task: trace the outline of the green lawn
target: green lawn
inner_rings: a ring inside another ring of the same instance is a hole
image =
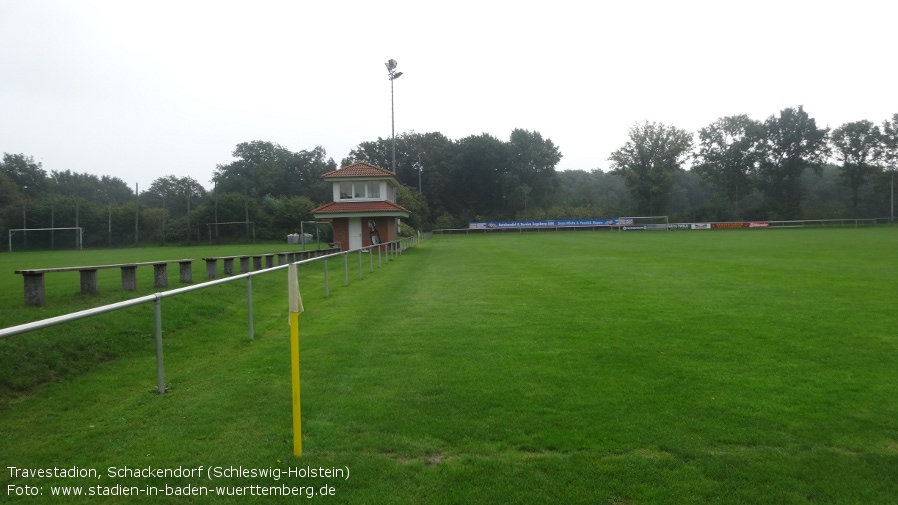
[[[35,342],[95,342],[79,356],[90,363],[68,368],[64,379],[9,392],[0,409],[0,441],[5,468],[97,468],[99,479],[15,478],[5,469],[0,484],[40,486],[43,497],[4,496],[20,503],[126,503],[129,498],[56,498],[49,496],[53,485],[156,486],[332,486],[335,495],[316,498],[333,503],[771,503],[894,503],[898,492],[898,309],[898,229],[891,227],[853,229],[539,233],[435,237],[380,268],[364,257],[364,279],[358,280],[358,256],[350,256],[350,286],[343,287],[343,262],[330,261],[331,297],[324,297],[320,265],[299,269],[305,310],[301,317],[304,457],[292,456],[289,344],[285,270],[254,278],[255,341],[246,339],[245,284],[238,282],[164,300],[165,362],[169,394],[156,395],[151,305],[0,341],[0,363],[42,373],[27,364],[29,346],[52,352]],[[269,469],[344,468],[350,477],[229,478],[215,481],[177,478],[111,478],[107,467],[234,467]],[[39,310],[22,306],[20,277],[11,275],[15,254],[2,254],[0,276],[6,291],[0,301],[2,326],[54,310],[48,276],[48,307]],[[293,502],[297,498],[245,497],[159,497],[142,500],[163,503]],[[101,354],[108,342],[130,342],[113,357]],[[97,303],[75,295],[77,274],[66,304]],[[164,249],[172,258],[195,255],[184,249]],[[111,288],[103,300],[127,296]]]

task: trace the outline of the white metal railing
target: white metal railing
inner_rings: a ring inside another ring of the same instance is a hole
[[[6,328],[0,329],[0,338],[8,337],[62,324],[151,302],[154,306],[154,320],[157,366],[157,393],[165,393],[162,333],[162,312],[161,303],[164,299],[234,281],[245,278],[247,299],[248,335],[250,340],[254,340],[252,301],[252,276],[265,274],[288,267],[292,263],[288,262],[284,264],[202,283],[147,295],[115,303],[49,318]],[[349,268],[348,258],[350,254],[358,254],[359,262],[359,279],[362,279],[362,254],[368,254],[370,267],[372,273],[374,268],[374,249],[377,253],[378,268],[385,262],[394,261],[409,247],[417,245],[424,240],[414,236],[382,244],[374,245],[351,251],[344,251],[293,262],[295,265],[308,264],[319,260],[323,261],[325,297],[330,295],[328,276],[328,258],[344,256],[344,285],[349,285]]]

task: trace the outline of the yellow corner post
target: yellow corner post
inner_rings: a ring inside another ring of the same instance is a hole
[[[288,282],[289,318],[291,349],[292,387],[292,399],[294,442],[294,453],[297,457],[302,455],[301,409],[300,396],[299,339],[299,330],[298,315],[304,310],[299,290],[296,263],[290,263],[288,267]]]

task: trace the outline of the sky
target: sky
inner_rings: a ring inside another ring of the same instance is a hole
[[[271,141],[296,152],[321,146],[338,164],[360,143],[391,136],[391,96],[385,61],[395,58],[403,75],[394,81],[395,132],[439,132],[454,140],[485,133],[506,141],[515,128],[539,132],[558,146],[563,156],[557,170],[609,170],[608,155],[625,144],[629,127],[651,120],[695,132],[722,117],[743,113],[761,121],[787,107],[802,106],[822,127],[866,119],[878,124],[898,111],[898,72],[895,31],[898,3],[881,0],[842,2],[798,1],[572,1],[532,2],[487,0],[442,2],[403,1],[215,0],[0,0],[0,152],[32,156],[47,172],[64,170],[117,177],[143,191],[159,176],[192,177],[208,188],[216,165],[230,163],[235,145],[255,140]]]

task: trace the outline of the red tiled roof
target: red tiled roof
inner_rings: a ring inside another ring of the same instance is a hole
[[[363,162],[359,162],[351,165],[346,166],[334,171],[323,174],[323,178],[340,177],[395,177],[394,173],[388,170]]]
[[[398,213],[409,214],[409,211],[398,205],[388,201],[374,201],[370,202],[332,202],[317,208],[312,211],[313,215],[326,214],[365,213]]]

